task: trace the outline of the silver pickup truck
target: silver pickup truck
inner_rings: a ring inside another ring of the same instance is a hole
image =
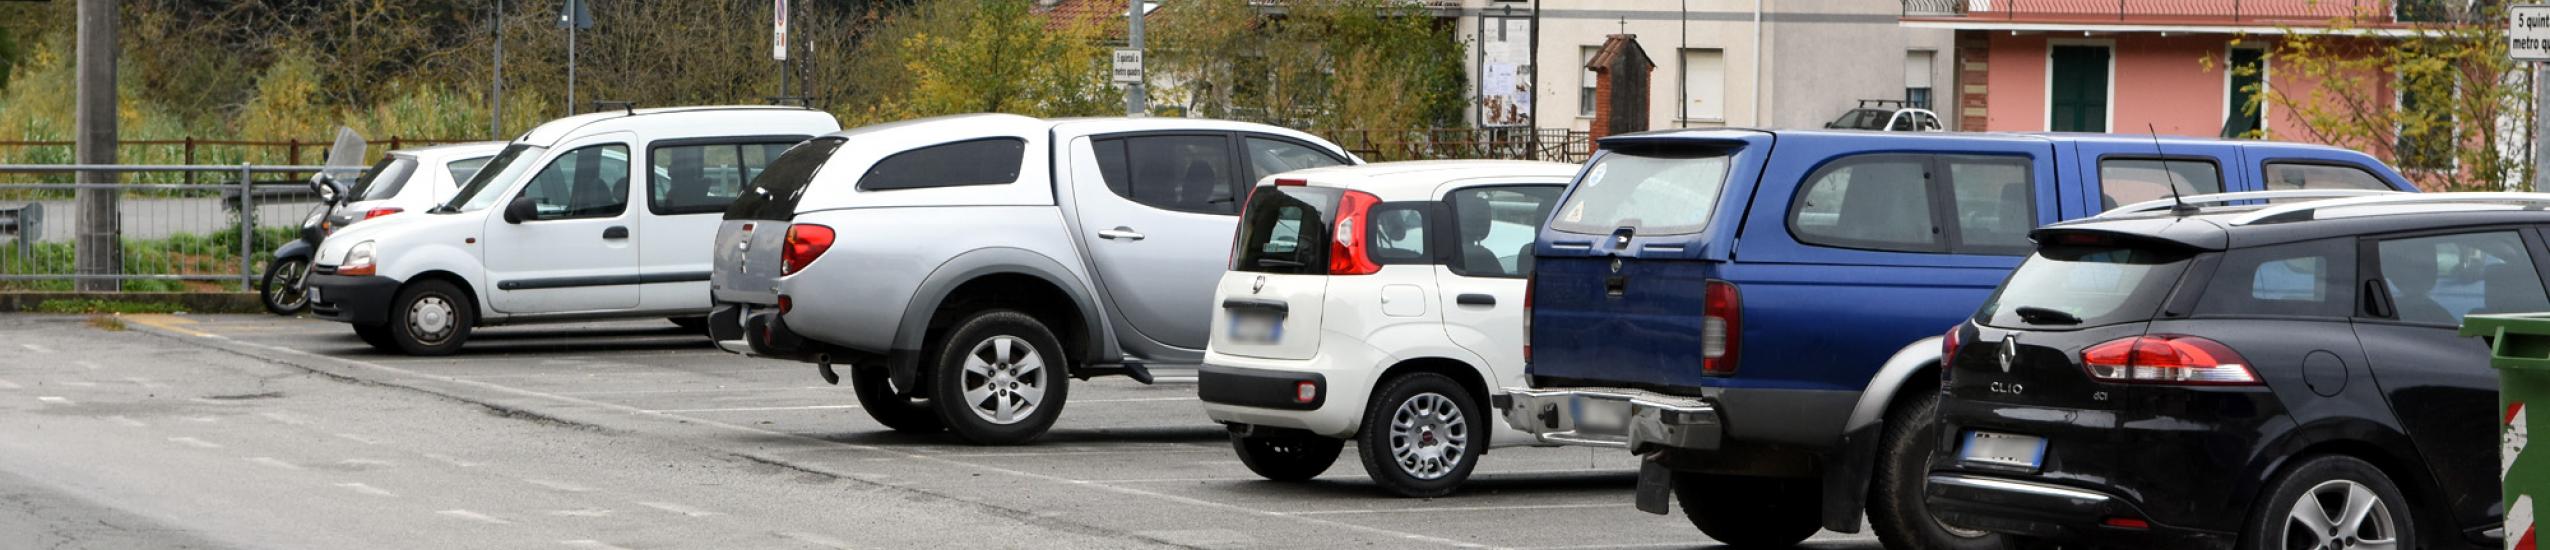
[[[1150,366],[1194,367],[1206,346],[1214,287],[1225,267],[1239,207],[1247,187],[1270,173],[1359,162],[1336,145],[1305,133],[1257,124],[1181,118],[1040,119],[983,113],[861,127],[808,140],[780,156],[729,209],[715,241],[710,334],[729,352],[814,363],[825,380],[837,384],[844,364],[863,409],[886,426],[905,432],[949,431],[970,442],[1007,445],[1029,441],[1051,428],[1064,404],[1070,379],[1122,373],[1148,383]]]

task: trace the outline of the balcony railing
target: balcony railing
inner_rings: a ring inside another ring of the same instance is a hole
[[[2158,24],[2321,24],[2350,17],[2359,25],[2387,25],[2468,19],[2456,0],[1902,0],[1904,18],[1954,18],[2024,22]]]

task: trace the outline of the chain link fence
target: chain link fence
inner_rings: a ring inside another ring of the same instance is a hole
[[[275,248],[297,238],[300,224],[321,204],[306,180],[319,166],[200,165],[46,165],[0,164],[0,291],[69,291],[79,287],[78,281],[111,280],[124,291],[211,291],[252,290]],[[116,198],[112,235],[98,236],[120,245],[114,268],[100,273],[82,273],[78,241],[86,225],[76,196],[82,191],[111,190]],[[87,179],[82,173],[116,173],[116,183],[11,183],[20,180]],[[152,183],[191,180],[198,183]]]

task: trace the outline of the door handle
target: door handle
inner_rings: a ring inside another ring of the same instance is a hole
[[[627,227],[623,226],[613,226],[606,229],[603,233],[602,237],[607,240],[614,240],[625,239],[629,237],[629,231]]]
[[[1119,226],[1112,229],[1099,231],[1098,236],[1104,239],[1115,240],[1138,241],[1143,240],[1146,236],[1127,227],[1123,226]]]
[[[1495,299],[1492,295],[1480,293],[1464,293],[1456,296],[1456,304],[1466,306],[1486,306],[1493,307],[1496,303]]]

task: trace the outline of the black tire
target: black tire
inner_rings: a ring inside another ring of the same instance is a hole
[[[2362,460],[2341,454],[2310,458],[2287,468],[2270,483],[2250,515],[2245,530],[2243,548],[2265,549],[2310,548],[2315,546],[2317,537],[2291,519],[2306,494],[2328,497],[2334,487],[2336,495],[2345,495],[2349,485],[2365,489],[2380,505],[2370,508],[2356,533],[2331,533],[2329,537],[2353,537],[2358,540],[2378,540],[2387,536],[2395,548],[2420,548],[2412,506],[2395,485],[2380,469]],[[2346,513],[2344,496],[2335,499],[2319,498],[2325,518]]]
[[[358,325],[353,326],[356,334],[364,342],[379,351],[393,353],[398,353],[402,351],[391,334],[392,330],[388,325]]]
[[[308,257],[277,258],[270,262],[259,285],[261,303],[267,311],[276,315],[287,316],[299,315],[309,307],[305,288],[301,288],[301,281],[307,276]]]
[[[1326,471],[1342,452],[1345,440],[1303,433],[1285,432],[1245,436],[1235,433],[1230,436],[1232,446],[1244,465],[1253,472],[1269,480],[1289,482],[1309,480]]]
[[[1951,527],[1935,519],[1926,508],[1925,489],[1933,452],[1938,442],[1934,420],[1941,397],[1937,390],[1917,387],[1890,406],[1879,441],[1879,451],[1873,472],[1867,512],[1873,531],[1886,548],[1910,550],[2008,550],[2020,547],[2010,537],[1996,533]]]
[[[985,445],[1012,445],[1028,442],[1044,434],[1056,420],[1065,403],[1069,389],[1068,360],[1050,331],[1034,318],[1013,310],[987,310],[967,316],[930,347],[933,369],[927,378],[932,403],[946,428],[968,442]],[[984,368],[970,373],[967,366],[972,357],[980,357]],[[978,385],[980,399],[967,398],[968,385]],[[1000,356],[1003,344],[1009,349],[1007,357]]]
[[[467,340],[475,320],[474,304],[454,284],[440,280],[429,279],[408,284],[398,292],[389,313],[390,321],[386,327],[399,352],[420,356],[441,356],[456,353]]]
[[[1789,479],[1683,473],[1677,472],[1673,478],[1676,497],[1686,516],[1700,531],[1719,542],[1738,549],[1791,548],[1820,530],[1820,482],[1812,479]]]
[[[880,366],[869,367],[847,366],[853,391],[862,408],[872,418],[891,429],[906,433],[938,433],[946,430],[946,426],[928,400],[897,395],[887,368]]]
[[[706,335],[708,319],[705,317],[674,317],[666,319],[673,324],[696,334]]]
[[[1366,409],[1357,438],[1358,453],[1369,476],[1384,490],[1402,497],[1432,498],[1447,495],[1458,489],[1474,469],[1478,458],[1488,449],[1489,424],[1470,391],[1451,378],[1436,373],[1420,372],[1394,377],[1382,383]]]

